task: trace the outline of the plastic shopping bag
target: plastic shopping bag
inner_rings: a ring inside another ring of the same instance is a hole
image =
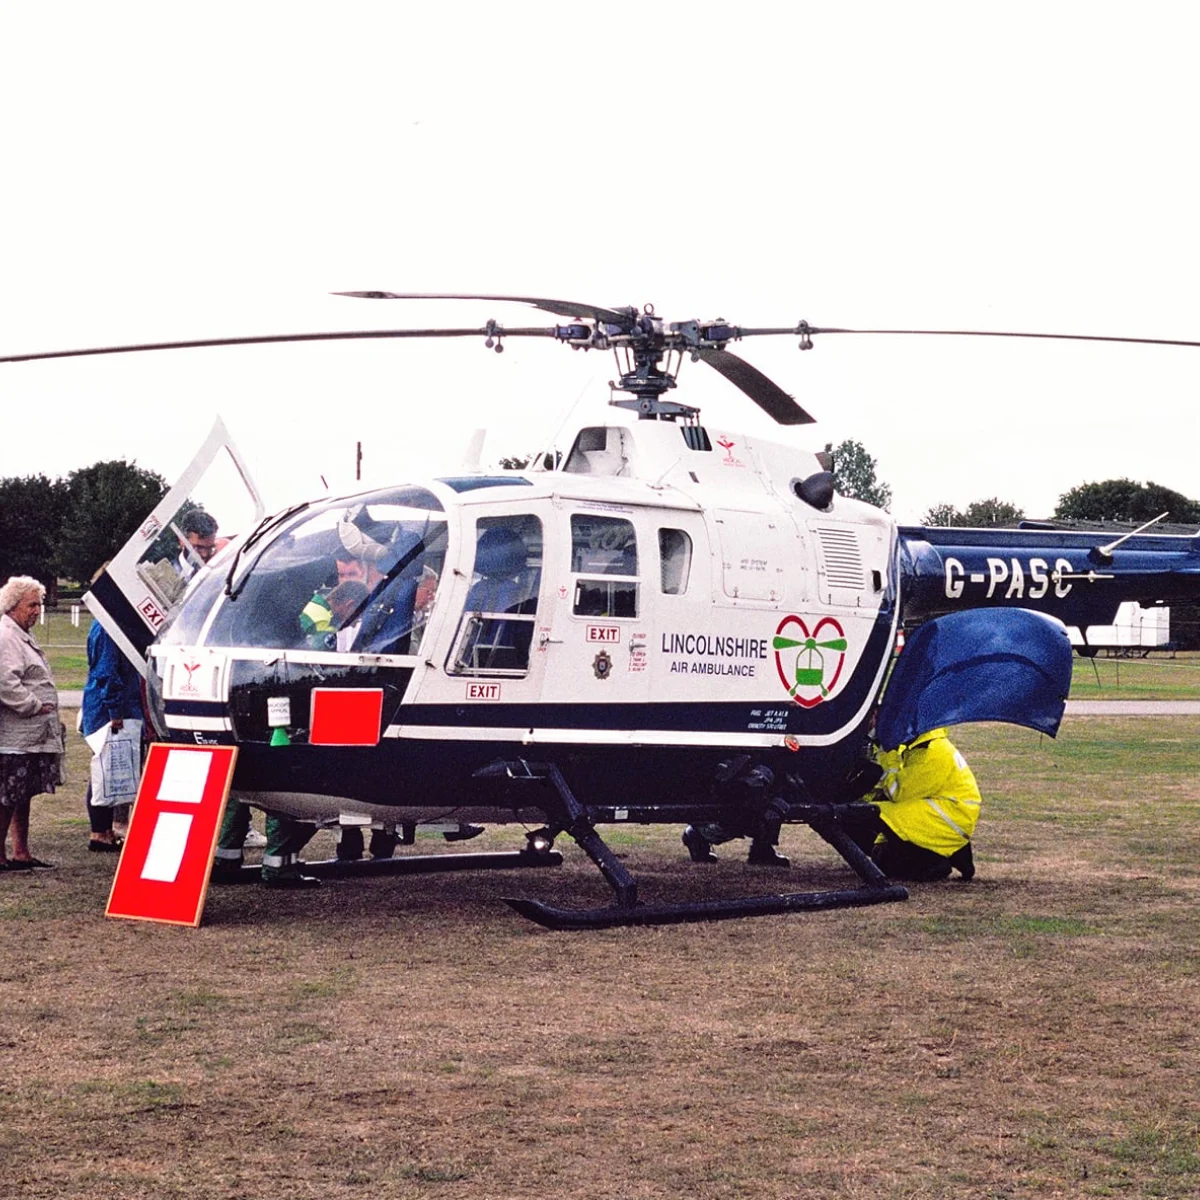
[[[92,805],[107,807],[133,802],[136,797],[141,770],[141,747],[140,728],[134,729],[130,725],[140,726],[140,722],[127,722],[122,729],[114,731],[109,728],[107,737],[93,759],[91,765]]]

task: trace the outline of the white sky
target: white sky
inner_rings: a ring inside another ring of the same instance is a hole
[[[740,324],[1012,329],[1200,339],[1200,210],[1195,159],[1200,11],[1184,4],[1028,3],[460,4],[215,2],[197,6],[113,1],[0,8],[0,353],[193,337],[433,324],[553,325],[549,315],[492,304],[417,306],[329,297],[337,289],[521,293],[611,306],[652,302],[666,319],[723,317]],[[102,458],[125,457],[174,478],[220,413],[274,506],[353,479],[355,441],[363,440],[368,477],[393,480],[455,467],[473,428],[489,426],[485,459],[534,447],[569,416],[602,414],[613,359],[540,342],[511,342],[500,357],[472,341],[228,349],[0,366],[0,474],[63,474]],[[812,448],[856,437],[876,458],[900,519],[915,520],[932,504],[999,496],[1046,516],[1062,492],[1082,482],[1126,475],[1200,496],[1195,414],[1200,350],[1014,341],[834,337],[801,356],[791,339],[748,341],[735,348],[820,418],[807,429],[781,431],[707,367],[685,364],[678,398],[702,405],[709,426],[772,434]]]

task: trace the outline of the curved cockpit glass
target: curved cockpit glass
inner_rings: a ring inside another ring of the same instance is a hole
[[[447,548],[447,522],[440,500],[423,487],[400,487],[307,505],[258,538],[248,537],[231,564],[197,582],[158,638],[160,644],[319,650],[379,654],[416,654],[428,617],[434,606]]]

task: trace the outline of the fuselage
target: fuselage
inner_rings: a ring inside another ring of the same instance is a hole
[[[171,740],[240,746],[234,794],[272,809],[321,820],[349,812],[395,821],[535,819],[477,782],[474,773],[491,761],[552,758],[583,799],[622,810],[704,804],[718,764],[739,753],[801,775],[815,795],[835,790],[859,754],[893,644],[897,617],[896,534],[888,514],[835,496],[821,509],[800,498],[800,482],[822,472],[816,457],[800,449],[663,421],[585,428],[560,470],[442,478],[310,504],[278,523],[234,558],[235,546],[196,579],[150,649],[150,682],[159,734]],[[312,633],[300,619],[310,601],[336,602],[347,595],[359,605]],[[351,553],[367,560],[363,589],[335,588]]]

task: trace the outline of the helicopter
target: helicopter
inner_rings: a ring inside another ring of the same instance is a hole
[[[417,825],[520,824],[527,844],[512,854],[451,853],[304,865],[324,875],[557,866],[556,838],[569,836],[595,864],[613,893],[609,905],[564,909],[527,896],[508,899],[514,910],[554,930],[652,924],[875,904],[906,899],[858,844],[874,747],[891,750],[938,726],[1004,720],[1055,735],[1070,687],[1073,631],[1110,622],[1122,602],[1162,603],[1200,598],[1200,537],[1032,528],[970,529],[898,525],[887,512],[836,493],[828,455],[704,425],[699,409],[674,397],[684,361],[709,365],[781,425],[809,425],[815,418],[729,345],[759,336],[791,337],[807,351],[822,334],[895,333],[1157,342],[1151,339],[942,330],[853,330],[805,323],[750,329],[723,320],[666,322],[649,306],[606,307],[532,297],[366,291],[338,293],[365,301],[447,300],[529,305],[562,321],[548,326],[483,325],[214,339],[4,357],[0,361],[224,345],[362,338],[480,337],[490,350],[526,336],[616,356],[610,415],[572,430],[563,447],[516,470],[457,472],[300,504],[269,516],[229,433],[219,421],[194,462],[93,584],[84,602],[144,675],[152,726],[162,742],[238,746],[234,798],[317,825],[388,825],[411,843]],[[641,903],[635,879],[601,834],[601,827],[657,823],[717,827],[771,842],[784,824],[804,824],[836,850],[856,878],[853,887],[686,902]],[[171,566],[199,481],[215,463],[231,464],[252,512],[247,531],[182,578]],[[333,628],[306,635],[298,614],[337,580],[337,561],[366,564]]]

